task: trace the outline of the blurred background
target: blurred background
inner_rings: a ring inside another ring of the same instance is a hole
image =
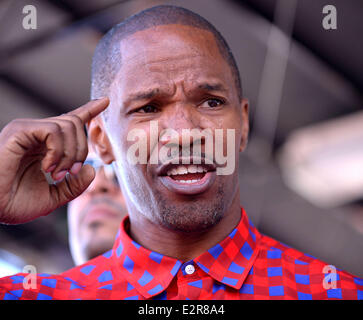
[[[251,130],[248,148],[241,156],[240,176],[241,192],[241,204],[260,231],[288,245],[363,278],[363,37],[363,2],[359,0],[191,0],[176,1],[54,0],[4,1],[0,3],[0,130],[14,118],[40,118],[57,115],[71,110],[89,101],[91,60],[97,42],[108,29],[128,16],[150,6],[166,3],[180,5],[199,13],[217,27],[229,43],[237,61],[241,75],[244,95],[250,102],[250,122]],[[13,226],[0,225],[0,276],[21,271],[26,264],[35,265],[38,272],[58,273],[74,266],[69,252],[66,210],[64,206],[48,216],[26,224]],[[33,4],[37,10],[37,29],[25,30],[22,26],[24,5]],[[325,15],[322,8],[326,5],[334,5],[337,12],[337,29],[325,30],[322,24]]]

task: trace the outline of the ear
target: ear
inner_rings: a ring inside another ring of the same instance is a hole
[[[249,128],[249,102],[247,99],[243,98],[240,103],[242,118],[242,132],[240,144],[240,152],[243,152],[245,149],[247,145],[248,140]]]
[[[97,115],[97,117],[91,120],[87,125],[89,141],[92,147],[96,153],[105,164],[110,164],[115,160],[111,144],[106,133],[103,121],[101,117]]]

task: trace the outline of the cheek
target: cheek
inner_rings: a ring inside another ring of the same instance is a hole
[[[127,152],[130,148],[132,146],[137,144],[141,147],[145,145],[146,147],[146,153],[148,150],[148,146],[150,139],[150,130],[149,123],[138,124],[130,123],[125,121],[113,125],[110,131],[111,135],[112,145],[113,149],[116,149],[120,156],[126,157]]]
[[[148,175],[147,169],[151,153],[157,149],[158,133],[159,129],[156,127],[155,133],[151,134],[149,122],[132,124],[125,124],[115,135],[116,139],[114,139],[113,149],[115,150],[116,159],[119,165],[121,170],[126,177],[139,179],[140,178]]]
[[[241,116],[239,113],[235,112],[231,112],[229,115],[224,118],[223,123],[223,130],[224,128],[226,132],[228,128],[229,129],[233,129],[236,143],[236,145],[239,145],[240,137],[241,139],[242,129],[242,121]]]
[[[203,124],[202,128],[209,128],[213,130],[213,134],[216,139],[216,135],[217,136],[216,132],[218,132],[219,139],[222,131],[223,133],[223,144],[222,142],[224,152],[226,152],[228,138],[227,140],[227,132],[231,132],[234,136],[235,146],[236,150],[239,149],[239,144],[241,137],[242,132],[241,129],[241,122],[238,114],[233,114],[231,113],[226,116],[225,115],[221,116],[217,116],[212,119],[205,118],[200,122]],[[221,143],[217,145],[221,148]]]
[[[117,154],[118,153],[124,154],[128,147],[129,146],[127,145],[131,143],[127,141],[128,131],[127,129],[116,128],[115,130],[112,130],[112,144],[113,148],[117,150]]]

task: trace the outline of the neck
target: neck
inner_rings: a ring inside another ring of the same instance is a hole
[[[157,252],[166,256],[172,257],[182,261],[187,261],[192,260],[224,239],[238,224],[241,217],[241,211],[239,197],[239,192],[236,192],[234,199],[222,218],[217,224],[207,230],[200,232],[178,232],[154,223],[142,215],[138,215],[139,219],[131,219],[135,215],[130,215],[131,226],[130,227],[130,234],[131,238],[144,247],[150,250]]]

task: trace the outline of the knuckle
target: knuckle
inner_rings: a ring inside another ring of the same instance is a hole
[[[53,134],[57,134],[57,136],[60,132],[61,133],[62,129],[61,131],[61,126],[57,123],[53,122],[49,122],[48,124],[49,132],[49,133]]]
[[[49,160],[57,161],[63,156],[63,152],[61,150],[53,149],[48,152],[47,158],[49,158]]]
[[[78,149],[78,156],[82,162],[85,160],[88,154],[88,146],[86,145],[84,146],[79,146]]]
[[[50,156],[54,156],[59,157],[63,156],[64,153],[62,149],[58,148],[52,148],[54,149],[50,149],[48,152]]]
[[[15,119],[11,120],[8,124],[7,127],[10,127],[17,126],[21,120],[22,119]]]
[[[83,125],[82,122],[81,118],[78,116],[74,114],[72,114],[68,116],[72,119],[72,121],[76,122],[77,125]]]
[[[67,149],[68,150],[64,150],[63,157],[64,155],[64,160],[65,162],[69,162],[73,161],[76,157],[76,155],[74,151],[75,150],[71,150]]]
[[[73,122],[69,120],[62,120],[62,125],[67,131],[70,130],[73,132],[75,132],[75,126]]]
[[[57,171],[64,170],[68,170],[66,171],[70,170],[74,162],[72,159],[66,158],[62,158],[62,160],[58,166],[59,170]]]
[[[15,119],[11,120],[5,127],[4,130],[17,130],[23,127],[24,125],[24,119]]]

